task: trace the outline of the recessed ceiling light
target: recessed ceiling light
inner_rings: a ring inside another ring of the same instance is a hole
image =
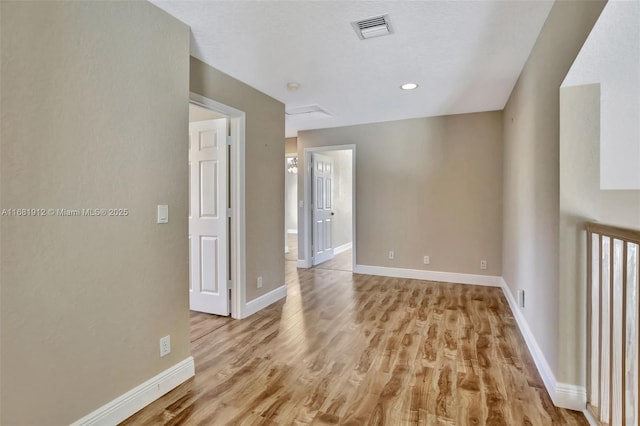
[[[418,84],[414,83],[406,83],[402,85],[399,87],[403,90],[413,90],[417,88],[418,86]]]

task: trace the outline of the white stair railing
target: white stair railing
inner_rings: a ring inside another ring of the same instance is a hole
[[[638,326],[640,322],[640,316],[638,288],[640,284],[640,232],[590,222],[586,227],[587,231],[587,281],[588,285],[587,306],[588,327],[587,338],[587,390],[588,408],[593,416],[603,424],[615,426],[630,425],[638,425],[640,420],[638,407],[640,394],[639,367]]]

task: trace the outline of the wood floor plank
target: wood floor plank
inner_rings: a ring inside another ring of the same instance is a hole
[[[190,314],[190,332],[191,342],[193,342],[215,330],[227,324],[233,320],[228,317],[224,317],[191,311]]]
[[[496,288],[362,275],[331,269],[332,264],[305,270],[296,268],[295,262],[286,262],[287,298],[244,320],[235,320],[195,313],[191,315],[192,351],[196,364],[196,376],[126,420],[122,425],[430,425],[587,425],[583,414],[555,408],[547,394],[501,290]],[[333,263],[343,269],[346,262],[342,259]]]

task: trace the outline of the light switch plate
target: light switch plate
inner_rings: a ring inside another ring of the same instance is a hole
[[[169,221],[169,216],[168,218],[169,213],[168,209],[168,205],[158,205],[157,208],[157,223],[160,224],[168,223]]]

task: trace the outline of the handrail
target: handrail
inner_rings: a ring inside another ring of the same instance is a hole
[[[629,242],[636,243],[640,243],[640,231],[629,229],[617,227],[596,222],[588,222],[585,226],[589,233],[603,234],[609,236]]]

